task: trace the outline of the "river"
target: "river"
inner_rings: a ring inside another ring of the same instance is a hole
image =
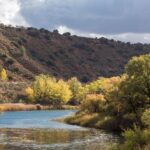
[[[93,129],[85,128],[77,126],[70,125],[63,123],[55,121],[56,119],[66,117],[74,114],[76,112],[73,110],[53,110],[49,111],[26,111],[8,112],[0,113],[0,150],[106,150],[110,147],[115,144],[119,142],[119,138],[116,134],[105,133],[104,131]]]

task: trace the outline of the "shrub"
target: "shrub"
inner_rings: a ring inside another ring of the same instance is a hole
[[[29,99],[31,103],[34,99],[34,92],[32,88],[30,87],[29,87],[25,89],[25,91],[28,97],[28,101]]]
[[[65,36],[71,36],[71,33],[69,32],[67,32],[62,34]]]
[[[21,46],[20,49],[22,55],[24,55],[26,52],[26,48],[23,46]]]
[[[0,72],[1,78],[2,81],[6,81],[8,78],[7,77],[7,73],[5,69],[2,69],[1,74]]]
[[[145,125],[150,128],[150,109],[146,109],[142,116],[142,120]]]
[[[101,94],[89,94],[91,95],[87,95],[85,100],[82,102],[81,107],[82,112],[83,111],[87,111],[91,113],[95,113],[103,111],[103,107],[102,107],[105,102],[104,96]]]
[[[8,65],[12,65],[14,62],[14,60],[12,59],[8,59],[7,62]]]
[[[130,130],[126,130],[123,134],[124,139],[125,137],[125,142],[119,146],[118,146],[114,149],[119,150],[146,150],[146,148],[150,146],[149,144],[150,142],[150,131],[146,130],[144,130],[144,131],[137,127],[134,127],[134,130],[128,129]]]

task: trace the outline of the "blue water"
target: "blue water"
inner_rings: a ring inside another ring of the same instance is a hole
[[[58,122],[59,121],[54,121],[55,119],[60,118],[61,118],[72,115],[77,111],[73,110],[53,110],[51,111],[25,111],[9,112],[5,112],[0,114],[0,128],[54,128],[73,129],[77,129],[81,128],[77,126],[74,126]]]
[[[61,118],[72,115],[77,111],[71,110],[52,110],[50,111],[28,111],[8,112],[0,113],[0,150],[107,150],[109,147],[118,142],[118,136],[94,129],[84,128],[77,126],[70,125],[62,123],[55,121],[56,119]]]

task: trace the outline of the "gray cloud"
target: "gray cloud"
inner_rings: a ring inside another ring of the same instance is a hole
[[[64,34],[62,33],[69,32],[73,35],[78,35],[83,37],[87,37],[96,38],[105,37],[109,39],[113,39],[122,41],[126,42],[139,43],[137,42],[144,43],[150,43],[150,33],[128,33],[112,34],[98,34],[94,33],[84,32],[77,30],[72,29],[65,26],[59,26],[58,29],[59,33]]]
[[[150,4],[150,0],[4,0],[0,0],[0,17],[0,21],[7,24],[20,25],[28,25],[38,27],[40,28],[43,27],[51,30],[55,28],[61,29],[62,26],[69,31],[71,30],[73,33],[85,35],[103,35],[108,37],[112,37],[126,41],[142,42],[146,42],[150,41],[150,35],[149,37],[150,29],[150,20],[149,18],[150,14],[150,10],[149,8]],[[6,9],[11,8],[13,9]]]
[[[150,5],[150,1],[148,0],[94,0],[88,1],[90,0],[25,0],[27,1],[22,0],[22,13],[23,15],[29,23],[35,26],[42,27],[51,28],[63,25],[67,26],[71,28],[78,29],[87,32],[103,33],[103,34],[131,32],[140,33],[145,33],[150,32],[150,19],[149,21],[150,11],[149,7]]]

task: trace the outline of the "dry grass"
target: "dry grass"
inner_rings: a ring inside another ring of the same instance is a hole
[[[79,106],[78,106],[62,105],[62,106],[58,108],[54,106],[50,105],[52,106],[45,106],[38,104],[32,104],[16,103],[3,103],[5,104],[0,104],[0,112],[5,111],[23,111],[38,110],[45,110],[52,109],[50,110],[54,109],[58,109],[71,110],[75,110],[79,109]]]
[[[0,109],[1,113],[3,111],[24,111],[29,110],[27,111],[34,110],[43,110],[50,109],[50,107],[48,106],[43,106],[38,104],[36,105],[30,104],[16,103],[17,104],[10,103],[6,103],[4,104],[0,104]]]
[[[81,106],[77,106],[67,105],[62,105],[62,109],[69,110],[79,110],[79,107]]]
[[[75,125],[79,125],[80,126],[94,128],[101,129],[109,131],[116,131],[120,132],[121,129],[119,128],[117,120],[114,119],[114,118],[107,116],[103,115],[105,114],[93,113],[81,112],[79,113],[78,113],[74,116],[72,116],[67,118],[66,117],[64,121],[67,123]]]
[[[99,127],[96,125],[99,120],[100,120],[100,116],[96,113],[90,114],[84,113],[81,113],[77,114],[74,116],[69,117],[65,119],[65,123],[66,122],[70,124],[78,125],[86,127],[90,127],[97,128]]]

